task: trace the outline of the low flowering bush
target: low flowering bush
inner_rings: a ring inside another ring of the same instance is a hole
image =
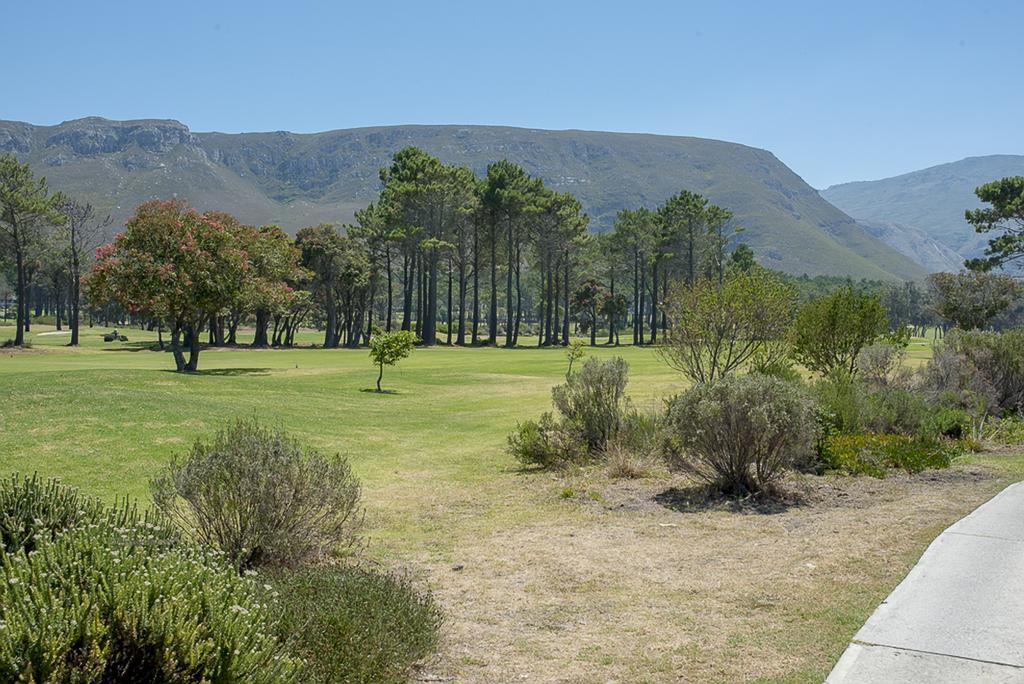
[[[270,593],[250,578],[239,576],[216,555],[178,546],[154,523],[137,521],[121,526],[106,522],[90,523],[36,539],[35,549],[0,552],[0,681],[51,682],[225,682],[270,683],[298,681],[300,661],[288,655],[271,631],[276,613]]]
[[[30,477],[12,474],[10,478],[0,481],[0,545],[5,552],[12,553],[21,550],[32,552],[38,543],[51,539],[59,533],[74,528],[103,522],[119,527],[155,522],[158,518],[149,511],[141,515],[135,505],[127,501],[110,508],[96,498],[83,495],[79,490],[56,479],[43,480],[36,475]],[[176,537],[173,531],[163,525],[152,527],[168,540]]]

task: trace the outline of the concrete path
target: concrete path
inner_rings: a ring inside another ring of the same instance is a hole
[[[943,532],[927,549],[917,564],[860,629],[826,681],[833,684],[1024,682],[1024,482],[1012,485]]]

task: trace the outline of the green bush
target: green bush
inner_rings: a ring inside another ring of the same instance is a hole
[[[756,374],[744,376],[730,376],[711,384],[699,385],[670,401],[666,420],[668,436],[666,451],[670,465],[694,475],[724,493],[740,495],[763,492],[788,469],[803,464],[813,452],[816,429],[814,404],[799,387],[779,379]]]
[[[565,419],[575,428],[590,452],[595,452],[619,432],[628,408],[628,401],[624,392],[628,381],[628,364],[620,357],[614,357],[603,362],[591,356],[583,365],[580,370],[569,375],[566,382],[552,389],[553,403]]]
[[[863,387],[849,375],[838,370],[814,382],[811,386],[811,390],[820,412],[820,424],[826,427],[826,433],[852,433],[860,431],[862,427],[862,415],[865,403]]]
[[[117,507],[107,507],[97,498],[84,496],[79,490],[54,479],[43,480],[35,475],[31,477],[12,474],[10,478],[0,481],[0,541],[3,551],[11,553],[21,550],[32,552],[40,542],[52,539],[61,532],[77,527],[104,522],[117,526],[124,526],[155,521],[153,514],[140,515],[136,506],[126,501]],[[165,537],[173,538],[173,533],[161,525],[160,530]]]
[[[406,578],[353,567],[322,566],[281,574],[274,580],[280,594],[281,618],[276,631],[297,656],[304,658],[307,664],[306,681],[330,683],[406,683],[411,666],[436,648],[442,619],[441,610],[429,594],[418,592]]]
[[[931,410],[925,398],[918,393],[905,389],[890,386],[881,388],[865,395],[860,418],[861,427],[866,431],[880,433],[896,433],[908,435],[919,434]]]
[[[344,555],[356,545],[361,519],[359,510],[360,486],[346,460],[337,455],[331,459],[303,446],[280,430],[265,429],[253,420],[239,420],[218,432],[211,444],[198,441],[184,458],[175,456],[165,471],[151,482],[154,503],[181,531],[223,554],[240,569],[264,565],[292,565],[331,555]]]
[[[964,439],[971,436],[972,426],[971,416],[965,411],[954,407],[940,406],[929,413],[922,425],[922,436],[943,437],[956,440]]]
[[[826,440],[823,456],[825,465],[828,469],[837,470],[857,475],[868,475],[883,479],[890,468],[903,470],[912,474],[928,469],[940,469],[949,467],[953,458],[960,454],[960,450],[952,443],[933,439],[896,434],[861,433],[833,435]]]
[[[1024,410],[1024,328],[999,332],[951,331],[937,349],[925,370],[926,386],[939,398],[979,415],[996,415]]]
[[[248,578],[240,576],[212,554],[175,547],[152,523],[136,522],[122,526],[102,522],[71,528],[50,538],[38,537],[34,552],[0,552],[0,681],[105,683],[110,682],[177,682],[272,683],[298,681],[298,660],[290,656],[267,628],[273,624],[272,596]]]
[[[585,460],[587,453],[579,438],[573,434],[572,426],[556,421],[551,412],[544,412],[539,421],[527,420],[518,424],[515,432],[508,436],[508,452],[525,465],[534,465],[546,468],[575,463]]]

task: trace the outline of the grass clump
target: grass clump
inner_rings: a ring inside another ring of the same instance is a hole
[[[346,460],[337,455],[331,459],[301,445],[282,431],[264,428],[253,420],[237,420],[218,432],[212,442],[197,441],[187,456],[177,457],[150,483],[155,506],[187,535],[218,551],[240,569],[264,565],[294,565],[348,552],[357,544],[360,524],[360,486]]]
[[[409,579],[400,575],[347,566],[321,566],[275,575],[274,583],[280,593],[281,618],[276,631],[294,653],[307,663],[304,675],[306,681],[387,684],[405,682],[414,663],[428,655],[436,648],[443,619],[441,611],[429,593],[418,592]]]

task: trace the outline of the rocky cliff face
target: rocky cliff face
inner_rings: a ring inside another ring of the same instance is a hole
[[[281,132],[234,134],[192,132],[181,123],[169,120],[113,121],[91,117],[46,127],[17,122],[0,122],[0,150],[30,161],[54,186],[84,198],[123,221],[140,202],[156,197],[183,197],[200,209],[213,208],[229,211],[249,223],[277,223],[292,230],[320,222],[345,223],[379,191],[378,171],[398,149],[413,144],[449,163],[464,165],[483,175],[488,164],[507,157],[558,190],[576,193],[591,216],[591,230],[608,230],[622,207],[655,206],[682,188],[692,189],[733,210],[748,242],[765,265],[797,273],[836,273],[875,278],[913,278],[923,276],[923,269],[876,239],[822,197],[769,152],[728,142],[694,138],[582,131],[554,131],[478,126],[402,126],[342,130],[311,134]]]

